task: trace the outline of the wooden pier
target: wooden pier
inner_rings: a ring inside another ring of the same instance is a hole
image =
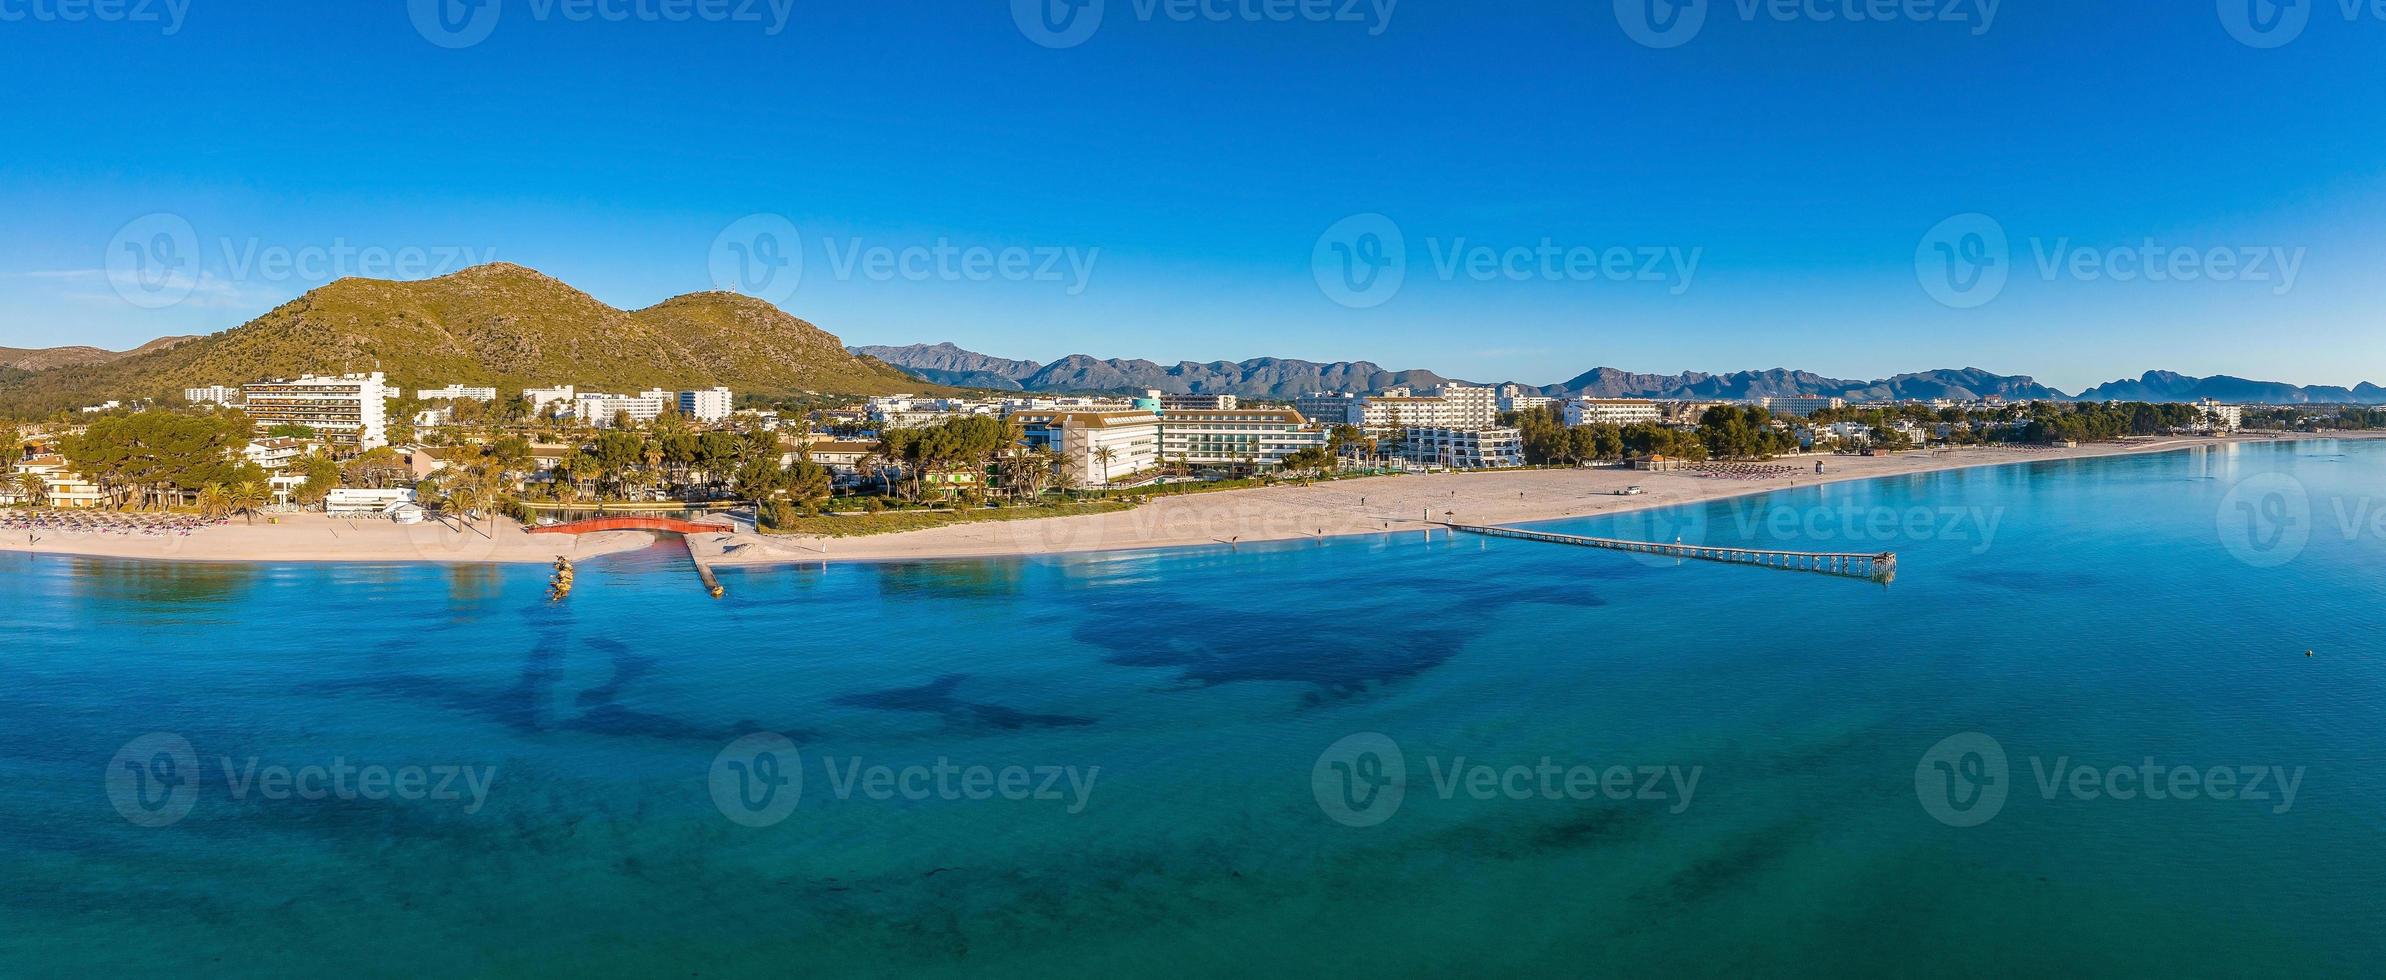
[[[1865,579],[1886,584],[1895,578],[1898,558],[1894,552],[1870,553],[1820,553],[1713,546],[1696,544],[1650,542],[1580,536],[1496,526],[1483,526],[1436,522],[1455,532],[1655,555]]]

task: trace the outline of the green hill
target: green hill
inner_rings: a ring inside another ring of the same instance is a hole
[[[194,387],[317,373],[381,370],[405,389],[458,383],[511,389],[558,384],[613,391],[726,385],[742,393],[882,394],[923,390],[920,382],[877,360],[854,356],[831,334],[757,299],[720,291],[685,295],[636,312],[619,310],[552,278],[521,266],[491,263],[433,279],[405,282],[349,278],[330,283],[232,330],[100,363],[66,365],[0,380],[0,415],[36,416],[106,400],[160,397]]]

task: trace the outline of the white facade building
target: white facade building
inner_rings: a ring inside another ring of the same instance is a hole
[[[381,372],[333,377],[307,376],[292,380],[249,383],[243,390],[246,411],[261,431],[279,425],[300,425],[313,430],[327,443],[348,449],[365,450],[386,446],[386,403],[391,393]]]
[[[1425,465],[1469,469],[1522,467],[1525,463],[1520,432],[1514,428],[1496,427],[1469,429],[1434,427],[1410,427],[1401,432],[1402,456],[1410,461]]]
[[[497,389],[493,387],[470,387],[459,384],[451,384],[442,389],[417,389],[416,396],[418,400],[434,400],[438,399],[459,400],[469,399],[484,402],[494,402],[497,396]]]
[[[679,413],[702,423],[716,423],[728,419],[733,411],[734,398],[732,391],[725,387],[715,387],[710,389],[694,391],[682,391],[677,394],[677,408]]]
[[[1425,392],[1426,396],[1441,399],[1443,403],[1443,425],[1453,428],[1487,428],[1496,425],[1499,409],[1499,398],[1496,390],[1489,387],[1454,384],[1445,384]]]
[[[1608,399],[1585,397],[1567,399],[1563,408],[1565,424],[1569,426],[1603,424],[1621,427],[1639,423],[1656,423],[1664,417],[1663,407],[1657,401],[1638,399]]]
[[[1844,408],[1847,403],[1845,399],[1836,397],[1778,396],[1757,399],[1757,404],[1778,416],[1790,416],[1805,417],[1822,410]]]
[[[665,398],[653,391],[636,396],[595,393],[579,393],[574,399],[574,413],[582,422],[599,427],[610,427],[624,414],[637,423],[651,422],[662,414],[667,404]]]
[[[1161,416],[1146,412],[1063,412],[1055,413],[1023,413],[1015,417],[1022,423],[1027,445],[1057,454],[1056,469],[1071,475],[1080,486],[1098,486],[1134,481],[1134,477],[1156,471],[1161,461]]]
[[[1350,393],[1312,393],[1294,399],[1294,409],[1305,418],[1328,427],[1357,424],[1356,410],[1359,403],[1359,397]]]
[[[545,416],[551,407],[559,405],[570,408],[577,397],[576,388],[570,384],[558,387],[525,389],[523,397],[529,401],[532,416]]]
[[[2215,400],[2207,398],[2198,402],[2196,406],[2203,414],[2206,423],[2218,432],[2231,432],[2240,430],[2243,425],[2243,410],[2241,406],[2223,404]]]
[[[217,385],[213,386],[185,389],[183,393],[184,400],[192,404],[213,404],[236,405],[241,401],[242,389],[237,387]]]
[[[1160,409],[1164,411],[1232,411],[1238,407],[1239,401],[1237,396],[1230,394],[1163,394],[1152,390],[1147,396],[1156,399]]]
[[[1160,418],[1161,454],[1164,461],[1197,465],[1252,465],[1258,468],[1279,466],[1286,455],[1308,448],[1324,448],[1329,437],[1325,429],[1310,423],[1296,411],[1283,409],[1167,410]]]

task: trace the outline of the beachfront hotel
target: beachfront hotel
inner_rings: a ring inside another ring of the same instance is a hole
[[[297,379],[253,383],[243,386],[245,409],[260,431],[283,425],[303,426],[314,431],[323,441],[343,449],[361,451],[386,446],[386,400],[391,396],[382,372],[331,377],[309,375]]]
[[[39,503],[51,508],[64,509],[96,508],[107,500],[100,487],[74,470],[61,455],[39,454],[17,462],[4,480],[0,480],[0,505],[26,505]],[[34,476],[44,484],[45,489],[39,500],[30,499],[24,491],[21,478],[26,475]]]
[[[417,389],[416,398],[423,401],[438,400],[474,400],[486,403],[495,401],[497,394],[497,388],[485,386],[476,387],[458,384],[450,384],[443,388],[435,389]]]
[[[1621,427],[1635,424],[1660,422],[1664,417],[1663,407],[1657,401],[1642,399],[1607,399],[1587,397],[1568,398],[1563,405],[1564,423],[1569,426],[1603,424]]]
[[[238,405],[241,399],[242,388],[220,385],[188,388],[183,391],[184,401],[194,405],[212,404],[227,405]]]
[[[1052,452],[1059,458],[1055,468],[1083,486],[1102,486],[1127,481],[1157,470],[1161,461],[1161,417],[1149,412],[1036,412],[1016,414],[1028,446]]]
[[[1525,463],[1521,434],[1518,429],[1502,427],[1467,429],[1436,427],[1410,427],[1402,431],[1400,438],[1402,457],[1413,463],[1462,469],[1488,469],[1522,467]]]
[[[1844,408],[1848,402],[1842,397],[1776,396],[1755,399],[1753,403],[1777,416],[1788,416],[1805,417],[1822,410]]]
[[[1161,455],[1166,461],[1194,465],[1250,465],[1267,468],[1280,465],[1284,457],[1299,450],[1326,447],[1328,436],[1323,428],[1312,425],[1296,411],[1283,409],[1230,409],[1226,410],[1167,410],[1160,417]]]

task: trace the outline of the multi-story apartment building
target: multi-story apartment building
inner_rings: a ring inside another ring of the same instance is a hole
[[[1026,445],[1055,453],[1059,458],[1055,466],[1083,486],[1101,486],[1127,482],[1157,470],[1161,461],[1161,416],[1147,412],[1031,412],[1013,416],[1022,424]]]
[[[306,448],[302,441],[288,438],[271,438],[251,441],[243,450],[244,458],[270,473],[286,469],[305,454]]]
[[[1820,410],[1845,408],[1846,399],[1835,397],[1782,396],[1758,398],[1755,402],[1777,416],[1789,416],[1806,417]]]
[[[485,402],[494,402],[497,396],[497,389],[493,387],[474,387],[457,384],[451,384],[441,389],[417,389],[416,396],[418,400],[463,400],[467,399]]]
[[[526,389],[522,395],[530,403],[530,414],[534,416],[546,416],[552,407],[560,405],[568,409],[571,408],[577,396],[575,386],[565,385],[559,387]]]
[[[237,387],[216,385],[212,386],[184,389],[183,396],[185,401],[195,405],[204,404],[214,404],[235,405],[241,402],[242,389]]]
[[[650,422],[659,417],[667,407],[675,401],[676,393],[650,391],[636,396],[586,392],[577,394],[574,401],[574,413],[582,422],[601,427],[613,425],[625,413],[631,421],[639,423]]]
[[[1497,409],[1503,413],[1519,412],[1556,405],[1560,400],[1550,396],[1541,395],[1538,390],[1515,384],[1505,384],[1498,389]]]
[[[1443,425],[1454,428],[1483,428],[1495,425],[1499,411],[1498,391],[1490,387],[1455,384],[1445,384],[1425,392],[1426,396],[1441,399],[1443,403]]]
[[[101,488],[71,468],[61,455],[40,454],[15,462],[6,479],[0,481],[0,505],[37,504],[51,508],[72,509],[98,507],[106,500]],[[21,478],[26,475],[35,476],[45,487],[37,499],[25,493]]]
[[[1147,396],[1156,400],[1159,408],[1164,411],[1232,411],[1238,407],[1239,401],[1237,396],[1230,394],[1164,394],[1155,390],[1147,392]]]
[[[1515,428],[1495,427],[1466,429],[1438,427],[1411,427],[1401,431],[1401,456],[1418,464],[1467,469],[1522,467],[1525,463],[1520,432]]]
[[[1326,430],[1309,422],[1296,411],[1283,409],[1167,410],[1160,418],[1161,456],[1165,462],[1198,465],[1229,465],[1248,464],[1260,467],[1277,467],[1285,456],[1303,449],[1325,447],[1328,438]]]
[[[1356,409],[1360,399],[1353,393],[1313,393],[1294,398],[1294,410],[1307,419],[1327,427],[1357,424]]]
[[[696,421],[704,423],[715,423],[728,419],[733,410],[734,398],[731,389],[724,387],[716,387],[704,390],[677,392],[676,402],[679,413]]]
[[[314,430],[325,443],[348,450],[365,450],[386,446],[386,402],[390,393],[381,372],[333,377],[307,376],[298,379],[252,383],[243,387],[245,410],[261,431],[280,425],[299,425]]]
[[[950,399],[929,399],[910,396],[871,397],[867,403],[867,415],[871,424],[879,429],[917,428],[933,425],[948,419],[978,415],[998,416],[1004,413],[1003,403],[980,400]]]
[[[1565,425],[1572,426],[1603,424],[1617,426],[1659,422],[1664,416],[1663,407],[1657,401],[1638,399],[1609,399],[1585,397],[1567,399],[1563,408]]]

